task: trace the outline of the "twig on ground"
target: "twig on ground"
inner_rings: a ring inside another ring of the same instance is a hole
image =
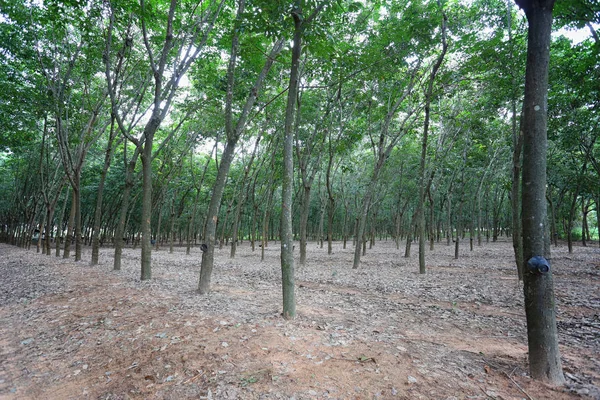
[[[201,377],[205,374],[205,371],[197,370],[198,374],[185,380],[186,381],[181,382],[181,384],[185,384],[190,383],[196,380]]]
[[[510,380],[522,393],[526,395],[529,400],[536,400],[526,392],[511,376],[514,371],[514,370],[512,371],[510,375],[503,371],[503,372]]]

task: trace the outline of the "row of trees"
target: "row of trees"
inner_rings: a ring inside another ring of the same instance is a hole
[[[455,242],[457,258],[462,239],[470,237],[470,246],[512,234],[521,277],[526,259],[520,240],[520,176],[524,125],[519,129],[524,90],[527,40],[526,21],[513,3],[498,0],[452,1],[299,1],[291,4],[266,0],[142,1],[117,0],[106,2],[12,2],[0,11],[1,52],[0,137],[0,233],[4,241],[28,247],[38,231],[48,255],[54,237],[57,255],[69,258],[74,243],[76,260],[81,260],[84,241],[92,246],[92,264],[98,264],[100,245],[114,245],[114,269],[120,269],[122,248],[129,243],[141,247],[141,280],[152,279],[151,247],[186,245],[188,254],[194,245],[203,245],[198,292],[209,292],[215,246],[229,245],[232,258],[240,240],[260,241],[263,254],[269,240],[281,239],[284,317],[292,319],[295,313],[293,240],[299,240],[299,264],[307,263],[307,240],[316,238],[331,253],[334,239],[355,247],[353,268],[378,237],[392,237],[409,258],[412,241],[419,241],[419,272],[425,273],[426,242]],[[600,21],[600,8],[593,1],[557,3],[555,28],[587,29],[589,38],[576,42],[554,34],[550,59],[548,170],[546,198],[552,239],[567,238],[570,252],[576,238],[586,244],[598,236],[600,193],[598,89],[600,42],[595,29]],[[551,6],[526,1],[516,3],[528,12]]]

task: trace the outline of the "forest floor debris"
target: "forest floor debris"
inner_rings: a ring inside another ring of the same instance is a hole
[[[353,250],[335,242],[333,256],[316,243],[309,243],[308,266],[296,265],[298,318],[288,322],[281,318],[279,244],[271,242],[265,250],[265,261],[260,261],[260,249],[253,253],[247,241],[239,246],[237,258],[229,259],[229,248],[217,249],[212,291],[207,297],[196,294],[201,250],[196,248],[187,256],[183,247],[153,251],[153,280],[139,281],[140,250],[125,249],[122,272],[112,271],[112,248],[101,249],[101,264],[89,266],[91,250],[85,249],[81,263],[0,244],[0,398],[13,399],[316,399],[564,399],[587,398],[600,399],[600,253],[599,247],[578,247],[569,255],[564,245],[552,249],[561,355],[568,385],[554,388],[528,378],[526,330],[521,286],[517,280],[510,242],[500,241],[462,250],[460,259],[454,260],[454,247],[439,243],[427,256],[427,275],[419,275],[417,257],[405,258],[392,241],[381,241],[368,251],[359,270],[351,270]]]

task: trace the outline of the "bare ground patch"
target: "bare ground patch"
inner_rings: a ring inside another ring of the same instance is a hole
[[[139,282],[139,250],[126,249],[121,272],[112,272],[112,249],[101,250],[101,264],[95,267],[0,244],[0,342],[1,346],[0,397],[10,399],[182,399],[187,398],[240,399],[317,398],[356,399],[388,398],[393,399],[547,399],[600,398],[600,333],[599,248],[579,248],[570,256],[563,246],[553,250],[561,351],[569,385],[555,389],[530,380],[527,375],[527,349],[522,290],[515,276],[510,243],[489,243],[470,252],[464,249],[459,260],[453,260],[453,248],[440,244],[427,256],[428,274],[419,276],[416,255],[406,260],[392,242],[380,242],[364,256],[361,270],[351,270],[352,249],[336,244],[332,257],[314,243],[309,244],[308,266],[297,268],[298,319],[285,322],[280,316],[281,300],[278,244],[270,243],[263,263],[246,242],[239,247],[236,259],[229,259],[227,247],[217,252],[211,295],[196,295],[200,255],[198,248],[189,255],[180,247],[172,255],[165,250],[153,251],[153,279],[149,282]]]

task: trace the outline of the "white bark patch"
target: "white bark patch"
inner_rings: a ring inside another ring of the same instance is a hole
[[[535,105],[534,108],[535,111],[539,111],[540,110],[540,106],[539,105]]]

